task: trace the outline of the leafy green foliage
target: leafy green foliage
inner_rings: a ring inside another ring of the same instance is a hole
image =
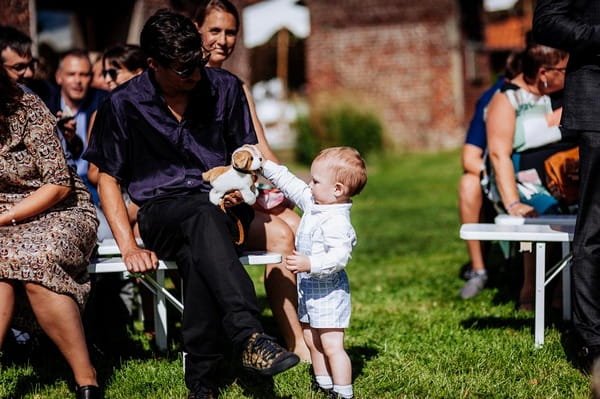
[[[296,145],[296,160],[307,166],[321,149],[336,146],[350,146],[356,148],[363,156],[382,151],[383,129],[379,120],[372,112],[360,111],[348,105],[340,105],[331,107],[319,112],[311,119],[305,116],[300,117],[296,123],[298,133]]]
[[[295,126],[297,131],[295,153],[296,160],[301,164],[310,165],[313,159],[319,151],[321,149],[318,141],[310,125],[310,121],[308,117],[302,114],[296,121]]]

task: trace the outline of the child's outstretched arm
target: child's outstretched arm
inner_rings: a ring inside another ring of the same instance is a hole
[[[290,172],[287,167],[280,165],[268,160],[264,160],[264,156],[262,166],[259,172],[262,176],[269,180],[273,185],[281,190],[287,198],[295,202],[298,207],[304,211],[309,208],[312,203],[312,196],[310,188],[305,182],[298,178]],[[257,146],[253,146],[256,151],[260,154],[260,151]]]

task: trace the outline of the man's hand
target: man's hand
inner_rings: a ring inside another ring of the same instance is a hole
[[[560,124],[562,113],[562,107],[555,109],[551,114],[546,114],[545,118],[549,127],[557,126],[561,125]]]
[[[158,266],[158,258],[154,252],[144,249],[138,247],[127,251],[123,255],[123,259],[128,271],[134,273],[142,273],[150,271],[156,270]]]
[[[225,208],[228,208],[236,206],[244,202],[243,197],[240,191],[239,190],[235,190],[225,195],[222,200]]]
[[[286,256],[286,260],[287,264],[286,268],[295,274],[302,272],[310,272],[311,268],[310,259],[308,256],[302,254],[295,250],[294,250],[292,255]]]
[[[57,123],[60,130],[67,141],[69,142],[73,139],[76,134],[76,122],[73,116],[68,116],[64,115],[62,111],[58,111],[57,116],[59,119]]]

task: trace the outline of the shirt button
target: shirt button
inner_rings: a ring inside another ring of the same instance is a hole
[[[190,186],[194,183],[190,180],[188,180],[187,183],[187,185],[191,185]]]

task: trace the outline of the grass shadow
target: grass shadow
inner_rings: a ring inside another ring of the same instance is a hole
[[[351,346],[346,350],[351,360],[352,368],[352,379],[355,380],[360,375],[361,375],[364,368],[366,362],[378,355],[379,351],[373,347],[367,346]]]
[[[65,381],[70,390],[74,392],[76,386],[72,372],[66,360],[53,342],[41,332],[32,335],[26,343],[17,343],[11,338],[12,334],[8,334],[2,351],[2,365],[8,367],[25,368],[29,367],[33,370],[32,374],[18,376],[11,397],[24,397],[39,391],[39,386],[51,386],[60,381]],[[173,343],[173,349],[163,353],[159,352],[149,337],[138,339],[132,333],[128,340],[120,342],[118,346],[103,351],[93,343],[88,342],[88,348],[91,360],[96,370],[100,388],[104,387],[106,382],[111,380],[114,373],[121,368],[124,362],[128,360],[150,360],[158,357],[171,360],[176,359],[179,355],[179,351]]]
[[[41,386],[52,385],[64,378],[70,386],[74,386],[71,375],[72,374],[65,360],[52,342],[46,343],[45,337],[40,337],[33,335],[28,341],[21,343],[17,343],[12,338],[12,334],[9,330],[3,349],[2,356],[2,367],[26,368],[30,366],[34,374],[18,375],[16,383],[11,397],[23,397],[28,394],[35,392],[37,387]]]
[[[501,317],[488,316],[490,317],[473,317],[463,320],[459,323],[462,328],[467,329],[485,330],[486,329],[501,329],[510,328],[516,330],[520,330],[524,328],[528,328],[533,332],[534,327],[532,318]]]
[[[275,384],[272,377],[265,377],[240,371],[238,374],[238,378],[235,380],[242,389],[245,396],[257,398],[272,399],[293,399],[293,397],[289,395],[277,395],[275,392]]]

